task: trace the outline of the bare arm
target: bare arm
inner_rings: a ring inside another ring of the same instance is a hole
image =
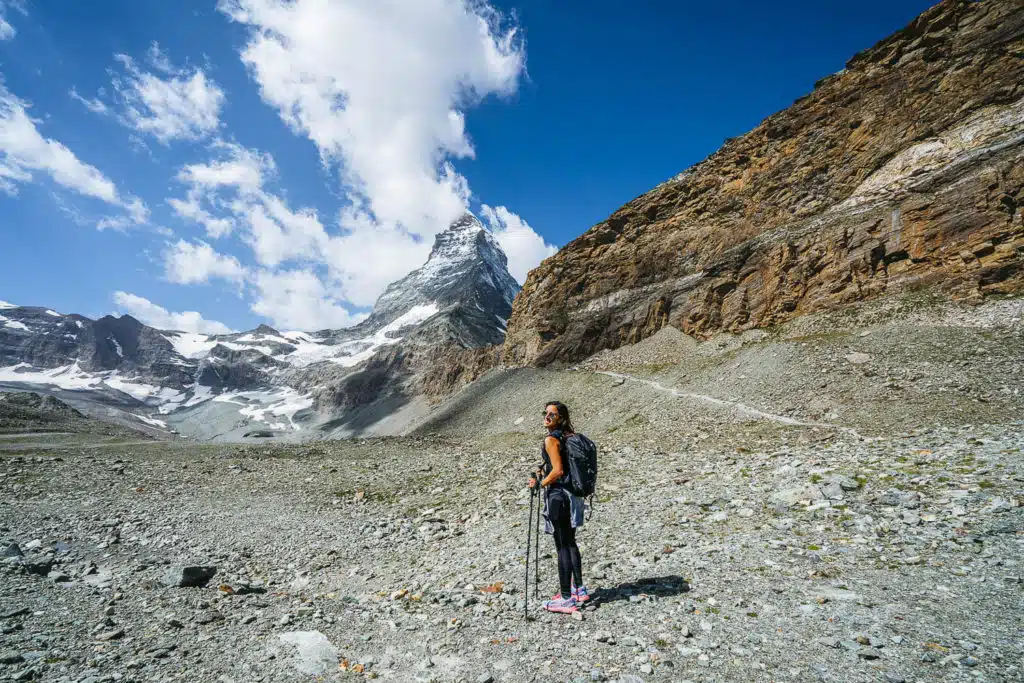
[[[545,440],[545,448],[551,462],[552,467],[551,471],[541,482],[541,486],[549,486],[560,478],[564,473],[562,460],[560,450],[560,443],[558,439],[552,436],[548,436]]]

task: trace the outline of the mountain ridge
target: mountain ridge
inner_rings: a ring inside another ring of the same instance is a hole
[[[475,216],[466,213],[438,235],[427,263],[385,289],[369,317],[352,328],[312,332],[280,331],[264,323],[249,331],[210,335],[152,328],[129,315],[104,316],[95,320],[76,314],[64,315],[50,309],[4,303],[0,313],[0,387],[40,390],[49,387],[67,392],[92,392],[116,403],[139,420],[189,433],[191,411],[199,411],[197,419],[209,419],[212,411],[218,424],[242,417],[241,424],[224,428],[236,437],[252,422],[280,431],[299,431],[344,421],[341,412],[383,401],[410,403],[422,392],[418,380],[436,354],[428,352],[435,348],[475,348],[500,344],[518,285],[507,271],[507,259],[494,238]]]
[[[968,298],[1019,291],[1024,284],[1024,225],[1021,218],[1024,105],[1024,9],[1017,3],[943,1],[901,30],[852,58],[843,71],[820,80],[815,90],[694,166],[621,207],[532,271],[515,303],[502,358],[507,365],[573,363],[601,349],[636,343],[669,324],[697,338],[773,325],[795,317],[917,287],[937,287],[951,297]]]

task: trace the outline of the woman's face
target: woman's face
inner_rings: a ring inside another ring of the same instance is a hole
[[[553,405],[549,405],[545,407],[544,416],[544,427],[549,430],[557,428],[560,422],[560,419],[557,408]]]

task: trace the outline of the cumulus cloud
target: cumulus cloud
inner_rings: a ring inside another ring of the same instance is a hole
[[[230,218],[218,217],[203,208],[201,199],[196,195],[191,194],[185,199],[170,198],[167,201],[177,215],[183,218],[200,224],[205,228],[207,235],[214,239],[228,235],[233,231],[234,223]]]
[[[522,285],[529,271],[535,267],[545,258],[557,252],[557,248],[549,244],[520,217],[503,206],[491,207],[485,204],[480,207],[482,215],[502,249],[507,254],[509,273]]]
[[[270,319],[275,327],[308,330],[351,326],[363,319],[366,315],[350,313],[338,299],[332,297],[317,274],[309,270],[292,270],[273,272],[264,270],[257,273],[253,281],[258,294],[251,308],[253,312]]]
[[[245,277],[255,296],[252,310],[284,327],[313,328],[350,325],[360,318],[349,311],[371,305],[386,286],[425,262],[435,236],[468,208],[472,194],[468,183],[453,164],[476,153],[466,131],[466,112],[486,97],[513,95],[525,70],[525,53],[516,29],[484,0],[428,0],[400,3],[375,0],[220,0],[219,10],[250,29],[248,39],[240,54],[263,98],[293,132],[312,141],[327,169],[336,171],[344,206],[331,220],[311,208],[290,205],[274,188],[277,167],[268,155],[230,143],[216,142],[212,161],[184,167],[178,175],[187,195],[167,200],[179,217],[203,226],[210,239],[235,235],[250,248],[253,264]],[[519,279],[552,249],[520,218],[504,207],[490,209],[489,224],[509,253],[512,272]]]
[[[26,113],[28,105],[0,84],[0,190],[16,195],[19,183],[32,182],[34,172],[44,173],[59,185],[85,196],[97,199],[126,211],[131,223],[145,222],[148,218],[148,210],[143,202],[137,198],[121,195],[114,183],[95,167],[83,162],[68,148],[60,142],[43,136],[37,128],[37,122]]]
[[[222,157],[205,164],[190,164],[181,169],[177,176],[178,180],[189,185],[195,189],[208,191],[223,188],[235,188],[244,193],[249,194],[259,191],[262,187],[266,178],[276,173],[276,164],[271,156],[230,142],[216,141],[212,147],[221,153]]]
[[[526,59],[515,28],[502,26],[502,17],[486,3],[466,0],[428,0],[400,3],[363,0],[335,4],[320,0],[221,0],[219,8],[234,20],[250,27],[250,39],[240,55],[260,88],[262,97],[295,132],[307,136],[317,147],[325,163],[338,165],[344,192],[361,211],[355,220],[391,229],[402,228],[405,243],[431,238],[466,208],[470,194],[467,183],[450,161],[475,154],[465,130],[465,109],[491,94],[514,93]]]
[[[208,282],[212,279],[217,278],[237,283],[242,282],[247,272],[235,257],[221,254],[216,251],[208,244],[200,241],[195,244],[182,239],[168,247],[164,255],[165,276],[171,282],[182,284],[196,284]]]
[[[115,96],[117,117],[126,126],[139,133],[152,136],[160,143],[166,145],[175,140],[199,140],[211,135],[219,126],[220,111],[225,97],[223,91],[199,68],[175,68],[154,42],[147,56],[148,71],[139,66],[133,58],[124,54],[115,54],[115,58],[122,66],[125,73],[112,75],[112,84]],[[93,112],[106,114],[112,108],[98,98],[86,99],[73,90],[71,94]]]
[[[259,193],[267,177],[276,174],[276,167],[270,155],[257,152],[233,143],[216,141],[213,146],[221,157],[204,164],[191,164],[182,168],[177,175],[178,181],[188,186],[186,199],[171,198],[166,201],[181,218],[203,225],[209,237],[216,239],[231,234],[236,226],[236,214],[245,214],[250,199]]]
[[[204,319],[200,313],[192,311],[178,312],[172,312],[142,297],[121,291],[116,291],[112,297],[121,312],[129,314],[147,325],[160,329],[209,334],[224,334],[233,332],[228,326],[218,321]]]

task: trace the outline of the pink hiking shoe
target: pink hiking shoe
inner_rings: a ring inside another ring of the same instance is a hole
[[[546,601],[541,605],[547,611],[570,614],[578,611],[577,601],[574,597],[566,598],[562,598],[560,592],[550,600]]]

